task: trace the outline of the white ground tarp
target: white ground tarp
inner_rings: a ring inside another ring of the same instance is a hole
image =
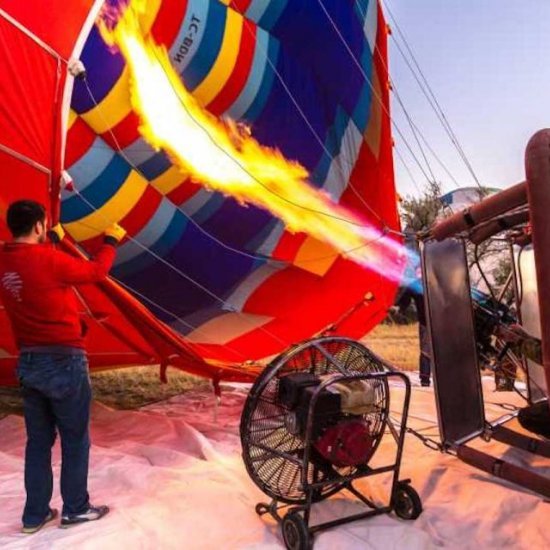
[[[205,393],[190,393],[138,411],[114,411],[96,403],[93,410],[90,488],[93,502],[110,504],[112,512],[100,521],[62,531],[52,524],[34,536],[19,534],[21,508],[24,496],[22,477],[25,434],[22,417],[10,416],[0,421],[0,548],[65,549],[270,549],[283,548],[275,522],[255,515],[254,505],[265,498],[248,477],[241,460],[238,427],[247,388],[232,387],[224,390],[222,402],[216,413],[213,396]],[[536,496],[469,467],[453,457],[429,450],[416,438],[408,435],[401,478],[409,478],[422,497],[425,511],[417,521],[407,523],[392,516],[381,516],[324,532],[316,537],[315,550],[359,549],[498,548],[550,549],[550,504]],[[415,386],[413,392],[413,402],[409,425],[428,435],[437,435],[433,391]],[[521,453],[495,442],[478,444],[481,448],[550,476],[550,461]],[[341,514],[362,511],[361,505],[341,495],[321,504],[313,519],[325,520]],[[505,412],[498,402],[520,403],[513,394],[494,394],[487,385],[488,416],[497,417]],[[364,486],[377,501],[387,498],[388,478],[373,478]],[[395,447],[390,436],[386,436],[375,458],[376,464],[391,463]],[[57,445],[54,453],[56,481],[59,474],[59,449]],[[399,415],[398,398],[392,404],[392,415]],[[57,489],[52,504],[59,508],[61,504]]]

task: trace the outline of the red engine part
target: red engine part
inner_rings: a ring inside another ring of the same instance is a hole
[[[347,466],[355,466],[366,463],[370,457],[371,452],[373,448],[374,441],[370,433],[370,423],[357,419],[343,421],[326,429],[322,436],[315,442],[314,446],[319,453],[332,464],[340,467]]]

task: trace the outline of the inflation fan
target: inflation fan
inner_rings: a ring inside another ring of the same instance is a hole
[[[407,480],[398,480],[410,398],[410,384],[407,376],[392,370],[369,350],[358,342],[344,338],[329,337],[313,339],[292,347],[272,361],[252,387],[244,408],[240,428],[244,460],[248,473],[261,490],[272,499],[270,504],[259,503],[255,510],[260,515],[268,513],[280,523],[286,548],[295,550],[310,549],[315,532],[352,521],[394,511],[401,519],[416,519],[422,511],[421,499]],[[368,507],[367,511],[313,526],[309,524],[313,505],[344,489]],[[354,485],[359,479],[385,473],[393,473],[390,502],[384,506],[373,502]],[[384,435],[389,430],[396,442],[395,462],[389,465],[373,467],[369,465]],[[405,390],[400,426],[395,427],[389,416],[390,389],[403,385]]]

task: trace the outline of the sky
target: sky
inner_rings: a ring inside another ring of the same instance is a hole
[[[459,140],[480,182],[488,187],[505,187],[524,180],[524,155],[527,142],[537,130],[550,126],[550,0],[383,0],[395,18]],[[434,112],[421,92],[395,44],[403,44],[387,9],[386,17],[394,32],[389,40],[390,74],[395,87],[411,118],[461,187],[475,185],[475,181],[446,135]],[[394,126],[395,145],[412,174],[412,178],[395,154],[396,181],[399,192],[404,195],[415,195],[426,185],[426,178],[419,169]],[[406,118],[394,95],[391,108],[394,122],[410,144],[421,163],[422,157]],[[426,152],[433,173],[447,192],[457,186],[430,154]]]

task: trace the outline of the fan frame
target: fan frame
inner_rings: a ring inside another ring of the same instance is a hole
[[[258,475],[257,471],[253,466],[251,447],[257,447],[251,439],[251,424],[254,420],[254,415],[258,409],[258,402],[275,377],[279,377],[285,366],[289,365],[294,358],[298,357],[310,348],[314,348],[332,367],[332,376],[322,382],[315,395],[319,394],[322,389],[338,381],[349,380],[356,378],[365,379],[365,375],[391,373],[394,369],[365,346],[353,339],[342,337],[318,337],[300,343],[290,348],[275,358],[265,369],[251,388],[243,410],[240,429],[243,458],[249,476],[262,491],[273,499],[288,504],[299,505],[307,503],[309,498],[306,487],[315,483],[307,478],[315,479],[319,472],[319,467],[309,459],[313,450],[311,434],[311,418],[315,402],[310,404],[307,434],[303,439],[303,449],[304,455],[301,459],[289,457],[285,460],[293,460],[300,469],[302,492],[300,496],[289,496],[276,491]],[[317,481],[318,490],[311,498],[314,503],[328,498],[343,489],[349,476],[353,476],[372,459],[382,439],[389,415],[390,405],[390,391],[386,377],[380,377],[380,384],[376,387],[382,389],[383,408],[376,413],[378,420],[378,428],[375,434],[373,447],[365,464],[358,467],[332,468],[335,480],[332,487],[328,479]],[[376,368],[359,371],[350,370],[325,348],[336,345],[347,346],[342,349],[352,348],[360,354],[356,357],[364,358],[367,364]],[[310,364],[309,368],[289,370],[286,374],[293,372],[317,372]],[[284,459],[284,451],[274,451],[274,455]],[[279,403],[270,403],[283,409]],[[328,475],[325,470],[324,475]]]

